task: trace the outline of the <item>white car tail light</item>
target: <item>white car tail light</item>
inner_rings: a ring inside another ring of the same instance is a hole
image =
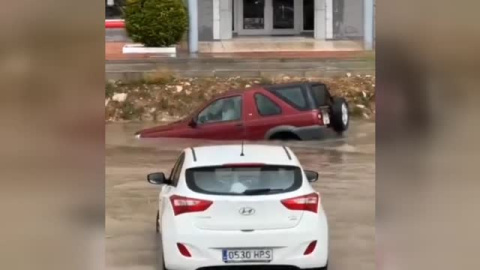
[[[211,201],[196,199],[174,195],[170,197],[170,199],[173,209],[175,216],[186,213],[195,212],[201,212],[206,210],[211,206],[213,202]]]
[[[177,242],[177,247],[179,251],[183,256],[187,257],[191,257],[191,254],[190,253],[184,244],[178,243]]]
[[[318,209],[319,199],[320,201],[319,195],[316,193],[312,193],[307,195],[306,195],[289,199],[282,200],[281,203],[287,208],[291,210],[311,211],[312,212],[317,213]]]
[[[315,249],[317,242],[318,241],[312,241],[307,247],[304,253],[304,255],[308,255],[312,253]]]

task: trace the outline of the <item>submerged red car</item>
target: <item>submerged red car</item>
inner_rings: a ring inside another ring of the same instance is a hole
[[[326,85],[321,83],[295,83],[266,86],[258,86],[239,91],[230,91],[214,98],[188,117],[181,121],[142,130],[136,133],[137,138],[153,138],[164,137],[224,140],[309,140],[320,138],[324,128],[331,128],[338,133],[342,133],[347,130],[349,123],[348,105],[344,98],[331,96]]]

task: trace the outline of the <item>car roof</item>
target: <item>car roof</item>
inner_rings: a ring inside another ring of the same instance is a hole
[[[285,87],[301,86],[310,85],[325,85],[324,83],[320,82],[308,82],[300,81],[298,82],[293,82],[278,84],[274,84],[262,85],[262,88],[269,89],[273,89]]]
[[[291,150],[287,147],[270,145],[248,144],[243,144],[243,157],[242,154],[242,144],[230,144],[228,145],[216,145],[196,147],[185,149],[186,156],[184,164],[186,168],[216,166],[221,166],[225,164],[240,164],[257,163],[273,165],[299,166],[299,162]]]
[[[324,83],[320,82],[289,82],[291,83],[271,84],[264,84],[254,85],[250,87],[243,89],[232,89],[218,95],[214,97],[216,98],[220,98],[237,95],[241,95],[250,91],[267,90],[280,88],[285,87],[301,86],[308,85],[322,85],[326,86]]]
[[[265,88],[260,85],[257,85],[243,89],[232,89],[220,94],[216,95],[215,98],[220,98],[237,95],[242,95],[250,91],[265,90],[263,89]]]

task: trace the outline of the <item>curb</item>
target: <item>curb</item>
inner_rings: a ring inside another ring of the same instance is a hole
[[[364,74],[375,75],[375,68],[369,68],[344,69],[326,68],[323,69],[280,69],[246,70],[210,70],[206,69],[198,70],[169,70],[173,75],[181,78],[200,77],[206,78],[221,77],[232,77],[239,76],[247,78],[256,78],[262,77],[283,76],[306,77],[331,77],[344,75],[346,73],[350,73],[354,75]],[[153,71],[135,71],[131,70],[129,71],[106,71],[105,76],[106,81],[112,80],[116,81],[131,82],[139,81],[150,75],[158,74]]]
[[[105,28],[108,29],[121,29],[125,28],[125,23],[123,19],[113,19],[109,20],[105,20]]]

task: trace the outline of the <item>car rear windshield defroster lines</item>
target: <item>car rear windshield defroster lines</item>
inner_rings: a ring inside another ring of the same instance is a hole
[[[186,170],[186,182],[189,189],[196,192],[205,194],[218,195],[250,196],[276,194],[290,192],[299,189],[302,185],[302,176],[300,168],[292,166],[274,166],[269,165],[265,166],[239,167],[224,167],[226,166],[193,168]]]

